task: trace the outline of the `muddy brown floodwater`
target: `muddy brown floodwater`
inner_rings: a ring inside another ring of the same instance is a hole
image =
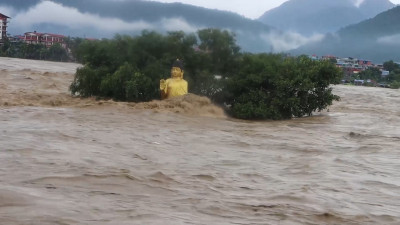
[[[333,91],[343,99],[326,110],[311,117],[281,121],[250,122],[227,118],[221,109],[211,104],[208,99],[193,95],[166,101],[156,101],[139,104],[76,98],[69,96],[68,87],[79,64],[0,58],[0,225],[19,225],[88,224],[92,225],[157,224],[282,224],[400,224],[400,91],[391,89],[343,86],[335,86]]]

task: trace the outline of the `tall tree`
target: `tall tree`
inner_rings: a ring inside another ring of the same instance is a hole
[[[390,61],[384,62],[383,66],[385,70],[390,71],[394,71],[395,69],[399,69],[400,67],[400,65],[399,65],[393,62],[395,61],[391,60]]]
[[[211,68],[213,72],[222,76],[223,77],[227,77],[231,76],[236,69],[236,63],[240,51],[240,47],[236,43],[235,35],[229,31],[209,28],[209,29],[198,30],[198,36],[201,42],[199,48],[210,55],[210,62]]]

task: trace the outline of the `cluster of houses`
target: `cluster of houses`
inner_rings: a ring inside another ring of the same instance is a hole
[[[65,38],[66,38],[64,35],[48,33],[40,33],[35,31],[31,32],[27,32],[23,35],[19,35],[11,37],[12,36],[7,35],[7,27],[8,21],[10,17],[0,13],[0,45],[4,43],[6,39],[12,42],[21,42],[29,44],[42,44],[46,46],[46,47],[50,47],[55,44],[59,44],[63,47],[66,48]]]
[[[10,39],[15,42],[23,42],[29,44],[42,44],[46,46],[46,47],[50,47],[55,44],[59,44],[66,49],[65,36],[63,35],[48,33],[41,33],[34,31],[32,32],[27,32],[23,34],[25,35],[18,35],[11,38]]]
[[[331,60],[336,62],[336,66],[342,69],[344,73],[344,76],[343,83],[347,83],[353,80],[354,84],[357,85],[364,85],[375,81],[367,80],[354,79],[354,77],[357,77],[357,74],[367,69],[372,68],[376,68],[380,70],[382,75],[380,76],[385,77],[389,75],[389,71],[384,70],[383,65],[384,64],[375,64],[370,60],[366,60],[349,57],[345,58],[340,58],[332,55],[322,56],[320,59],[317,55],[313,55],[310,57],[314,60]]]

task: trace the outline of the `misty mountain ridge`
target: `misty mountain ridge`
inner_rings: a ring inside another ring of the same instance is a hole
[[[388,0],[365,0],[361,2],[353,0],[289,0],[278,7],[264,13],[258,20],[268,25],[284,31],[293,31],[305,35],[309,35],[317,33],[322,33],[335,32],[341,28],[351,24],[354,24],[373,17],[382,12],[394,7],[395,5]]]
[[[138,35],[144,30],[152,30],[163,33],[170,31],[181,30],[189,34],[203,28],[216,28],[228,30],[236,34],[237,43],[241,46],[243,51],[254,52],[281,52],[296,48],[309,42],[321,39],[322,35],[315,37],[306,37],[293,33],[282,32],[258,21],[246,18],[238,14],[226,11],[208,9],[200,7],[178,3],[163,3],[151,1],[133,0],[118,1],[104,0],[56,0],[48,1],[34,0],[30,1],[18,0],[2,0],[0,6],[12,7],[12,17],[9,28],[9,34],[21,34],[28,31],[46,32],[63,34],[69,36],[100,38],[111,38],[116,34]]]
[[[163,3],[151,1],[133,0],[120,1],[100,0],[56,0],[48,1],[34,0],[30,1],[20,0],[2,0],[0,6],[7,9],[12,13],[9,28],[9,34],[21,34],[28,31],[36,30],[40,32],[60,33],[69,36],[101,38],[110,38],[117,34],[138,35],[144,30],[152,30],[163,33],[170,31],[182,30],[187,33],[195,32],[200,29],[209,28],[217,28],[229,30],[236,34],[239,45],[246,51],[257,52],[270,51],[271,47],[269,40],[270,27],[260,22],[246,18],[238,14],[226,11],[215,10],[179,3]]]
[[[382,13],[371,19],[366,20],[357,24],[351,25],[341,29],[337,33],[326,35],[325,38],[318,42],[306,44],[297,49],[290,51],[293,54],[302,54],[333,55],[343,57],[353,57],[371,60],[375,62],[380,63],[391,60],[400,61],[400,23],[393,21],[400,21],[400,6],[398,6]]]
[[[279,30],[256,20],[252,20],[231,12],[211,9],[178,3],[163,3],[151,1],[135,0],[116,1],[106,0],[28,0],[1,0],[0,5],[0,12],[11,17],[8,29],[10,34],[22,34],[29,31],[56,33],[74,37],[111,38],[116,34],[138,35],[144,30],[156,31],[162,33],[181,30],[187,33],[191,33],[204,28],[215,28],[226,29],[236,34],[237,43],[241,46],[243,51],[254,52],[289,52],[293,54],[336,54],[340,56],[350,56],[381,60],[390,55],[395,56],[396,45],[394,45],[397,36],[393,21],[400,21],[395,17],[387,22],[387,26],[376,24],[368,25],[368,29],[361,29],[358,24],[353,23],[355,15],[359,19],[394,6],[391,2],[384,0],[366,0],[357,6],[353,0],[291,0],[268,12],[264,15],[278,15],[283,12],[293,12],[285,19],[303,23],[304,31],[310,23],[314,23],[312,33],[317,33],[319,28],[329,27],[326,22],[340,23],[340,30],[336,28],[337,33],[312,35],[297,33],[290,30]],[[377,57],[373,57],[373,51],[359,51],[366,47],[363,43],[373,46],[374,41],[387,44],[391,42],[390,47],[380,46],[388,52],[379,53]],[[380,29],[389,29],[390,25],[394,29],[392,33]],[[276,28],[279,20],[274,20]],[[359,49],[351,48],[360,45]],[[377,33],[371,32],[369,30],[379,31]],[[367,41],[367,37],[375,37]],[[355,13],[355,9],[360,11]]]

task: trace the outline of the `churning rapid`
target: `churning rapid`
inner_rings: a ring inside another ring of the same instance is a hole
[[[237,120],[226,117],[221,109],[211,103],[207,98],[191,95],[175,99],[137,104],[71,97],[67,89],[79,64],[0,58],[0,225],[28,225],[80,224],[102,225],[145,224],[332,224],[400,224],[400,90],[336,85],[333,92],[341,97],[341,102],[336,102],[329,109],[314,116],[283,121],[263,121],[253,122]]]

